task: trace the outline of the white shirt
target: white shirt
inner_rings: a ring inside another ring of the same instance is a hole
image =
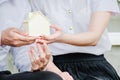
[[[15,27],[20,29],[22,28],[22,24],[25,16],[31,11],[30,4],[29,6],[28,0],[0,0],[0,32],[10,27]],[[15,63],[19,71],[26,71],[31,69],[31,64],[29,60],[29,54],[28,56],[29,52],[28,54],[29,50],[29,46],[17,47],[4,46],[0,46],[0,71],[8,69],[7,68],[6,61],[6,57],[10,50],[10,52],[11,52],[14,59],[14,63]]]
[[[30,0],[33,2],[31,2],[33,9],[33,11],[35,11],[39,10],[43,12],[51,21],[51,23],[55,24],[62,28],[62,29],[65,33],[72,34],[78,33],[85,32],[87,31],[90,20],[92,13],[99,11],[109,11],[115,14],[119,12],[119,8],[117,2],[117,0]],[[54,43],[50,44],[50,49],[53,55],[58,55],[67,54],[73,52],[81,52],[93,54],[98,55],[102,54],[111,49],[111,44],[107,33],[107,29],[106,28],[101,38],[96,46],[73,46],[68,44],[60,43]],[[53,33],[53,30],[51,30],[51,33]]]
[[[6,1],[8,0],[0,0],[0,4],[1,4]],[[1,29],[0,31],[0,46],[1,44]]]

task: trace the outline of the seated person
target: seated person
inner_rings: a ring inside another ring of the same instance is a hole
[[[0,20],[0,32],[1,38],[0,36],[1,45],[8,45],[6,46],[0,46],[0,57],[1,55],[0,62],[0,69],[1,73],[0,74],[0,79],[11,80],[20,80],[18,79],[27,80],[25,79],[33,80],[37,78],[38,79],[42,80],[42,79],[46,80],[49,78],[49,80],[50,80],[50,78],[49,76],[47,77],[44,75],[44,77],[42,76],[42,72],[32,72],[34,73],[29,72],[27,74],[23,72],[28,71],[35,70],[30,68],[32,67],[33,68],[30,61],[28,52],[29,48],[28,44],[34,43],[37,37],[31,37],[29,36],[25,33],[19,30],[22,28],[22,25],[21,25],[26,14],[30,12],[30,8],[29,5],[28,0],[19,0],[21,1],[15,0],[1,0],[0,3],[0,15],[1,13]],[[4,62],[6,60],[4,60],[9,51],[13,52],[13,57],[16,65],[19,71],[24,73],[19,73],[14,75],[11,75],[10,72],[4,71],[6,70],[6,66]],[[57,80],[61,79],[60,77],[55,75],[58,78],[56,78],[52,76],[51,77],[54,80],[58,79]],[[41,78],[40,75],[38,78],[37,75],[35,75],[40,73],[41,74]],[[44,73],[48,75],[49,75],[49,71]],[[21,46],[22,47],[15,47],[17,46]],[[52,73],[50,71],[51,75],[52,75]],[[22,46],[24,45],[26,45],[27,46]],[[37,73],[36,74],[32,74],[35,73]],[[46,79],[45,78],[45,77],[48,78]],[[22,3],[22,7],[21,5]],[[47,67],[46,69],[48,69]],[[30,73],[30,75],[28,74]],[[64,74],[66,74],[65,72]],[[31,77],[28,77],[29,76]]]
[[[25,80],[27,79],[32,80],[38,79],[43,80],[41,79],[45,80],[48,80],[47,76],[48,78],[49,76],[49,80],[63,80],[57,75],[60,75],[63,79],[68,80],[72,80],[72,77],[66,72],[61,72],[52,62],[51,60],[50,62],[50,53],[49,51],[46,43],[40,44],[42,43],[37,43],[36,42],[39,53],[42,53],[38,55],[35,51],[34,47],[31,46],[30,49],[29,55],[32,67],[31,65],[31,70],[30,72],[26,72],[10,75],[12,74],[8,71],[4,71],[0,72],[0,78],[3,80],[12,80],[10,79],[15,80],[22,80],[20,79]],[[4,36],[2,37],[7,37],[5,36]],[[45,71],[40,71],[43,70]],[[52,73],[53,72],[55,73]],[[45,76],[42,76],[43,75]]]

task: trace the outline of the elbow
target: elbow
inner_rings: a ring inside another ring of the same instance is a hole
[[[93,42],[89,45],[93,46],[96,46],[98,42],[96,41],[97,42]]]
[[[74,44],[72,45],[83,46],[95,46],[99,43],[98,42],[97,40],[90,40],[92,41],[87,41],[86,43],[86,41],[79,44]]]
[[[98,44],[99,40],[97,39],[95,39],[90,42],[90,46],[96,46]]]
[[[90,37],[89,42],[90,44],[88,45],[92,46],[96,46],[98,43],[101,37],[99,35],[95,35],[92,37]],[[95,33],[94,32],[94,34],[95,34]]]

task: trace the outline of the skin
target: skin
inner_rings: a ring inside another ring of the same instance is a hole
[[[58,69],[50,59],[51,56],[46,43],[40,44],[42,43],[37,43],[38,51],[39,51],[39,55],[36,53],[34,48],[32,46],[30,49],[30,54],[29,52],[30,60],[32,65],[31,70],[33,71],[40,70],[44,70],[53,72],[59,75],[64,79],[62,80],[73,80],[72,76],[67,72],[63,72]]]
[[[1,45],[7,45],[17,47],[30,44],[34,43],[37,38],[38,37],[34,37],[28,36],[29,35],[24,32],[16,28],[9,28],[7,29],[3,31],[2,30],[1,39]]]
[[[42,42],[43,38],[42,36],[41,38],[41,34],[39,38],[39,36],[30,36],[26,33],[25,32],[20,30],[21,29],[13,28],[9,28],[7,29],[3,31],[2,30],[1,39],[1,45],[7,45],[11,46],[18,47],[31,44],[35,42],[38,42],[40,39]],[[51,35],[49,35],[49,38],[52,40],[49,42],[54,42],[54,41],[57,37],[61,35],[61,33],[62,33],[60,28],[55,26],[56,25],[52,25],[49,27],[55,29],[55,33]]]
[[[61,36],[62,34],[62,29],[56,25],[55,26],[54,24],[49,27],[52,28],[56,31],[52,34],[50,35],[43,35],[38,39],[36,41],[41,43],[45,43],[44,42],[48,44],[55,42],[56,42],[57,38]]]
[[[46,43],[50,44],[48,43],[52,42],[56,42],[69,44],[77,46],[93,46],[97,45],[98,42],[101,37],[101,36],[103,33],[111,17],[111,12],[108,12],[102,11],[100,12],[96,12],[92,14],[89,26],[88,27],[88,31],[86,32],[84,32],[76,34],[67,34],[62,32],[62,33],[59,37],[51,39],[51,37],[49,36],[44,36],[44,41],[46,41]],[[43,42],[43,41],[39,41],[39,42]],[[56,27],[58,27],[57,25]]]
[[[37,47],[38,47],[39,54],[37,54],[33,46],[32,48],[31,46],[30,50],[30,54],[29,54],[32,66],[32,71],[37,70],[43,70],[44,68],[45,66],[46,68],[46,64],[47,65],[49,61],[51,56],[49,51],[48,50],[47,46],[44,42],[44,44],[37,43]]]

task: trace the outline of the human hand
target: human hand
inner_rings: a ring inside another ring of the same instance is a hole
[[[50,57],[50,52],[49,51],[46,43],[40,44],[41,43],[37,43],[37,47],[38,47],[39,54],[38,55],[33,47],[30,48],[30,54],[29,54],[32,67],[32,69],[31,67],[32,71],[41,70],[43,70],[47,65],[49,61],[51,56]]]
[[[54,33],[50,35],[44,35],[40,37],[41,38],[36,41],[38,42],[42,42],[40,43],[46,42],[48,44],[56,41],[58,38],[59,37],[62,35],[62,31],[60,27],[59,29],[59,27],[55,25],[51,25],[50,27],[54,29],[55,29],[55,33]]]
[[[4,45],[8,45],[16,47],[24,45],[27,45],[32,43],[35,42],[35,41],[37,37],[33,37],[27,36],[29,35],[24,32],[16,28],[9,28],[5,30],[4,30],[1,35],[1,44]]]
[[[64,80],[74,80],[72,76],[67,72],[61,72],[63,73],[59,74],[63,79]]]

